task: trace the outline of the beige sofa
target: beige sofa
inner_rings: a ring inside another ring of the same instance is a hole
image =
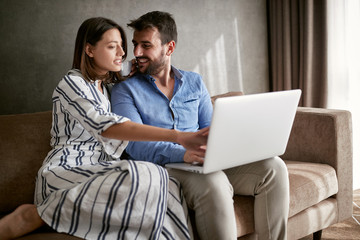
[[[348,111],[310,108],[303,108],[299,107],[296,116],[286,152],[282,157],[288,166],[290,182],[290,206],[288,230],[288,239],[298,239],[313,233],[315,238],[321,237],[321,230],[333,224],[351,217],[352,211],[352,133],[351,116]],[[51,125],[51,111],[37,113],[9,115],[0,115],[0,212],[2,216],[12,211],[19,205],[25,203],[32,203],[33,199],[35,179],[36,173],[49,149],[49,132]],[[234,196],[234,204],[236,215],[238,235],[240,239],[255,239],[253,219],[253,196]],[[56,233],[46,226],[20,239],[78,239],[69,235]],[[228,93],[227,95],[237,95],[240,93]]]

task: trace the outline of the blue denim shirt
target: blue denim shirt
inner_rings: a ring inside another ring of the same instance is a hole
[[[174,73],[175,83],[174,92],[171,101],[158,89],[155,83],[155,79],[149,75],[137,74],[123,82],[115,85],[112,90],[111,97],[112,111],[117,114],[129,118],[135,122],[170,129],[175,129],[181,131],[196,131],[210,125],[212,113],[213,110],[210,97],[200,75],[196,73],[179,70],[172,66],[172,72]],[[179,144],[167,142],[129,142],[126,151],[132,159],[153,162],[162,165],[175,162],[183,162],[183,157],[186,150]]]

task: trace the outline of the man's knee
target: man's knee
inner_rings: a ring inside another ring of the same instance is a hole
[[[208,205],[209,204],[228,204],[232,202],[233,192],[233,188],[228,179],[226,175],[221,171],[209,174],[203,176],[200,186],[201,186],[198,190],[198,195],[203,198],[202,201],[206,201]]]
[[[287,180],[288,178],[288,174],[287,167],[284,161],[279,157],[273,157],[275,158],[268,159],[267,163],[269,166],[269,167],[274,173],[276,177],[281,179],[282,180]]]
[[[203,175],[204,182],[203,184],[212,192],[216,192],[225,191],[231,194],[233,194],[233,190],[232,186],[229,181],[225,173],[221,171],[220,171],[209,174]]]
[[[273,157],[275,158],[268,159],[264,162],[266,166],[267,171],[267,175],[263,177],[265,177],[268,187],[273,188],[282,189],[286,192],[290,191],[289,190],[289,178],[287,169],[286,165],[282,159],[278,157]]]
[[[169,174],[179,180],[182,186],[186,200],[187,200],[189,207],[196,208],[196,204],[213,204],[210,202],[214,202],[221,201],[217,203],[228,201],[232,201],[233,189],[226,175],[221,171],[208,174],[185,173],[185,172],[179,175],[177,171],[171,171]]]
[[[286,165],[282,159],[278,157],[273,157],[275,158],[271,158],[267,159],[254,163],[255,164],[254,168],[258,170],[258,174],[260,174],[264,176],[268,175],[272,177],[276,176],[280,176],[282,177],[287,176],[287,169]]]

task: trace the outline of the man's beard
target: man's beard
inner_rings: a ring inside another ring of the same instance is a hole
[[[151,62],[149,64],[147,68],[145,69],[144,70],[144,74],[150,75],[154,75],[158,73],[162,70],[164,69],[165,63],[164,59],[161,59],[161,61]]]
[[[147,68],[140,70],[141,73],[149,75],[154,75],[158,73],[164,69],[165,65],[165,53],[162,53],[161,57],[157,60],[153,61],[150,60],[148,65]]]

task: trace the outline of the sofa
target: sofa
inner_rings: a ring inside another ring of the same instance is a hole
[[[288,168],[290,184],[290,205],[288,225],[288,239],[299,239],[312,233],[315,239],[321,239],[321,230],[351,217],[352,213],[352,132],[351,115],[349,111],[298,107],[292,130],[286,151],[281,157],[285,162]],[[35,177],[45,156],[50,149],[49,143],[50,137],[49,133],[52,119],[51,111],[24,114],[0,115],[0,211],[1,217],[9,213],[22,203],[33,203]],[[257,237],[254,231],[253,205],[254,200],[253,196],[243,196],[235,195],[234,200],[234,209],[236,216],[238,239],[256,239]],[[57,233],[45,226],[19,239],[79,239],[62,233]],[[231,92],[213,97],[214,98],[241,95],[241,92]],[[194,233],[196,238],[196,227],[193,226]]]

